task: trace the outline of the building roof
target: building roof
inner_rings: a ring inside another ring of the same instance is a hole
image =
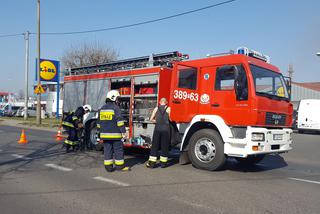
[[[13,93],[5,92],[0,92],[0,96],[6,96],[10,94],[11,94]]]
[[[292,82],[291,93],[291,101],[296,102],[297,102],[303,99],[320,99],[320,82],[314,82],[302,83]]]
[[[320,93],[320,82],[313,82],[301,83],[293,82],[291,83],[305,88],[307,88],[312,90],[319,91]]]

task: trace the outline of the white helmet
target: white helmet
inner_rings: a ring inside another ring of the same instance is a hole
[[[92,107],[89,105],[87,104],[83,106],[84,110],[90,112],[92,111]]]
[[[119,98],[120,94],[117,90],[112,90],[107,93],[107,97],[106,98],[111,100],[111,101],[115,102],[118,96]]]

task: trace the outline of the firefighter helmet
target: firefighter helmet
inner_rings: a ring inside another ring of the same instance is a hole
[[[116,90],[112,90],[107,93],[107,97],[106,98],[114,102],[116,101],[117,97],[121,96],[120,95],[120,93]]]
[[[87,112],[91,112],[92,111],[92,107],[89,105],[87,104],[83,106],[84,110]]]

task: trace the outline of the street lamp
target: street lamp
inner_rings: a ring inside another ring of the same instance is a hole
[[[320,57],[320,51],[315,54]]]

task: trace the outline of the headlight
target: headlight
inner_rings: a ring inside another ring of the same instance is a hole
[[[265,140],[265,136],[264,133],[252,133],[251,140],[254,141],[264,141]]]

